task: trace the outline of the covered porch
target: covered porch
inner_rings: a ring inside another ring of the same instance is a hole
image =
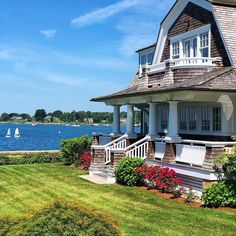
[[[105,135],[94,134],[94,140],[92,148],[94,158],[94,162],[91,167],[91,174],[98,173],[106,169],[106,173],[110,175],[111,180],[114,181],[114,167],[119,160],[126,156],[134,158],[141,158],[153,164],[164,165],[169,165],[176,169],[179,174],[190,175],[192,172],[192,177],[199,178],[198,172],[205,171],[204,179],[208,181],[215,181],[217,178],[214,173],[214,160],[218,154],[225,151],[229,152],[236,143],[231,140],[231,136],[236,133],[235,113],[236,97],[233,93],[224,94],[216,92],[177,91],[175,92],[153,94],[142,96],[117,98],[106,102],[107,105],[113,105],[113,133]],[[127,124],[125,133],[121,135],[120,126],[120,110],[122,105],[127,105]],[[134,108],[140,109],[142,114],[140,133],[135,133],[134,124]],[[188,168],[187,172],[181,169]]]

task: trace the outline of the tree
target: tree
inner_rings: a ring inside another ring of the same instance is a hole
[[[57,117],[57,118],[61,119],[63,112],[61,110],[57,110],[53,112],[52,115],[53,117]]]
[[[8,121],[10,118],[8,114],[9,113],[2,113],[1,117],[1,121]]]
[[[34,116],[36,122],[37,121],[43,122],[45,117],[46,117],[46,111],[43,109],[37,109]]]
[[[21,116],[23,120],[31,121],[32,119],[30,115],[26,113],[22,113],[21,115],[20,113],[20,118]]]

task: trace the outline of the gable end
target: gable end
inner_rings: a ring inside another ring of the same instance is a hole
[[[166,60],[170,59],[170,38],[182,34],[186,32],[191,31],[206,25],[209,24],[211,25],[211,57],[221,57],[224,66],[230,66],[231,64],[229,58],[219,31],[212,12],[209,11],[191,2],[189,2],[182,12],[175,21],[169,29],[161,58],[162,62]]]

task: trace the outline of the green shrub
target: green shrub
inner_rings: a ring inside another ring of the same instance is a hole
[[[92,210],[81,207],[71,204],[61,203],[57,201],[51,205],[32,215],[21,219],[10,220],[4,219],[0,220],[0,235],[28,236],[29,235],[70,235],[81,236],[85,235],[108,236],[112,235],[116,236],[120,234],[112,222],[103,215],[96,214],[92,212]]]
[[[65,163],[68,164],[74,164],[79,165],[80,163],[80,156],[86,151],[90,150],[90,148],[92,144],[92,139],[90,138],[86,135],[84,135],[79,138],[75,138],[64,140],[61,143],[61,149],[62,157]]]
[[[49,163],[53,163],[62,162],[62,158],[60,154],[61,153],[51,153],[46,152],[42,153],[36,153],[26,154],[22,156],[0,156],[0,165],[11,165],[28,164],[36,164]]]
[[[204,206],[211,207],[211,208],[220,207],[236,207],[236,191],[230,184],[225,181],[222,181],[209,187],[204,190],[202,196],[202,201],[204,202]]]
[[[129,186],[134,186],[139,184],[141,180],[140,177],[140,176],[135,170],[135,168],[143,166],[144,162],[142,159],[128,158],[129,157],[121,159],[115,169],[115,174],[117,182],[118,183]]]

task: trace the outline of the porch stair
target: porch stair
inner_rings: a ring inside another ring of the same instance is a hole
[[[114,172],[114,168],[110,165],[105,165],[100,171],[92,172],[90,172],[90,176],[102,181],[103,182],[106,184],[113,184],[117,181],[115,181]]]

